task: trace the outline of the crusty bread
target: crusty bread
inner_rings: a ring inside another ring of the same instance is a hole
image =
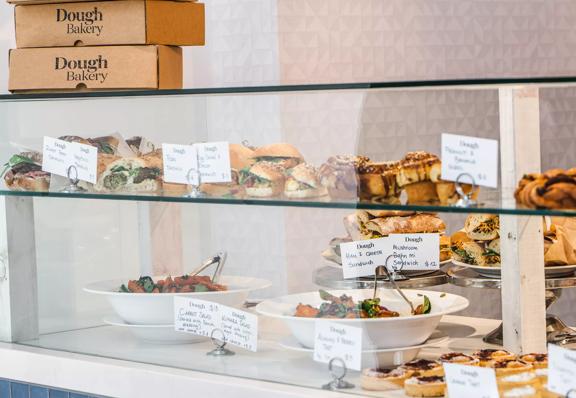
[[[244,145],[238,144],[229,144],[230,162],[231,168],[236,170],[240,170],[246,167],[250,167],[254,162],[253,156],[254,152],[252,149]]]
[[[50,180],[50,175],[48,174],[44,176],[31,177],[23,175],[13,175],[9,172],[4,176],[6,185],[10,190],[17,191],[25,191],[40,192],[44,192],[49,190]]]
[[[438,201],[438,196],[436,190],[435,184],[430,181],[423,181],[403,186],[407,194],[407,203],[411,204],[426,203],[434,202]]]
[[[416,214],[416,212],[414,211],[391,210],[365,210],[365,214],[366,212],[370,217],[375,218],[385,217],[396,216],[408,216]]]
[[[376,218],[371,220],[364,225],[368,230],[376,232],[383,236],[387,236],[393,233],[426,233],[443,232],[446,227],[444,222],[436,216],[428,214],[417,214],[417,215],[405,217],[398,217]]]
[[[298,159],[303,160],[303,157],[296,147],[290,144],[286,143],[276,143],[269,145],[263,146],[258,148],[253,152],[252,157],[256,159],[264,157],[273,157],[294,158]]]
[[[283,168],[275,164],[270,162],[266,162],[262,161],[254,164],[250,169],[250,173],[258,177],[272,181],[277,181],[279,180],[284,181],[284,172]]]
[[[467,217],[464,228],[469,237],[474,240],[483,241],[489,241],[495,239],[499,236],[499,218],[497,215],[485,214],[472,214]]]

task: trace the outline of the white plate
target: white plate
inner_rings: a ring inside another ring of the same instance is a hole
[[[381,368],[398,366],[415,359],[422,348],[443,343],[448,340],[448,336],[440,336],[429,339],[423,345],[408,347],[402,347],[387,349],[383,349],[363,350],[362,355],[362,368]],[[312,357],[314,349],[303,347],[292,335],[281,340],[278,344],[283,348],[296,351],[309,353]]]
[[[293,316],[298,303],[308,304],[317,307],[323,302],[317,291],[299,294],[290,295],[264,301],[254,308],[259,314],[283,320],[296,340],[304,347],[312,348],[314,344],[314,331],[316,322],[333,322],[363,328],[363,349],[382,349],[415,346],[422,344],[429,339],[444,315],[460,311],[468,307],[469,301],[465,298],[457,295],[432,291],[402,290],[415,305],[422,303],[422,297],[418,294],[424,294],[429,297],[432,305],[432,310],[430,314],[411,316],[409,305],[394,290],[382,289],[378,293],[382,305],[401,314],[401,317],[366,319],[334,319],[306,318]],[[353,289],[349,290],[329,290],[331,294],[338,296],[345,294],[352,297],[356,302],[372,297],[373,291],[369,289]]]
[[[242,307],[250,292],[269,287],[271,282],[262,279],[236,276],[222,276],[220,282],[229,288],[225,291],[182,293],[129,293],[119,292],[120,285],[128,283],[126,280],[112,280],[97,282],[87,285],[84,290],[90,293],[102,295],[106,297],[119,317],[129,324],[146,325],[166,325],[174,323],[173,297],[178,296],[200,299],[215,302],[232,307]],[[164,277],[154,277],[155,280],[164,279]]]
[[[501,277],[501,266],[497,267],[488,267],[468,264],[456,260],[452,260],[452,264],[462,267],[469,268],[473,270],[482,276],[498,279]],[[547,278],[563,277],[573,275],[576,270],[576,265],[566,265],[562,266],[545,266],[545,274]]]
[[[135,337],[148,342],[156,344],[182,344],[197,343],[207,341],[208,338],[192,334],[174,331],[174,325],[131,325],[116,317],[103,318],[103,321],[106,324],[117,327],[121,327],[129,330]]]

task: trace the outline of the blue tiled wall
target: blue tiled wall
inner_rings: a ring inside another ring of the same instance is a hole
[[[0,379],[0,398],[99,398],[95,396],[74,392],[51,388],[50,387],[34,385],[4,379]]]

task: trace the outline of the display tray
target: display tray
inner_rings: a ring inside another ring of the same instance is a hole
[[[501,278],[501,267],[486,267],[474,265],[469,264],[454,260],[451,260],[452,264],[464,268],[468,268],[476,272],[481,276],[489,278]],[[548,266],[544,267],[546,278],[558,278],[570,276],[573,276],[576,269],[576,265],[566,265],[562,266]]]
[[[309,353],[283,349],[279,343],[288,336],[288,332],[278,321],[262,318],[260,322],[259,352],[253,353],[234,347],[230,347],[237,354],[230,357],[210,357],[205,354],[214,348],[210,342],[194,344],[172,345],[162,345],[146,343],[136,338],[127,329],[110,326],[102,326],[43,335],[38,339],[18,343],[24,345],[143,363],[250,379],[274,382],[317,389],[331,380],[326,364],[314,362]],[[480,348],[495,347],[481,342],[481,336],[498,326],[499,321],[455,316],[446,316],[438,327],[439,333],[451,337],[434,345],[422,348],[418,357],[433,359],[448,351],[458,351],[471,352]],[[401,390],[388,392],[371,392],[360,389],[360,372],[350,370],[345,379],[357,386],[353,389],[340,391],[351,394],[380,397],[405,398],[404,394]]]

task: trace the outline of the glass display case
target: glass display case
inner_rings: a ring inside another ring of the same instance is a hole
[[[546,307],[557,301],[564,316],[570,312],[570,288],[576,285],[576,263],[571,262],[572,222],[576,206],[574,162],[574,121],[564,112],[573,109],[575,78],[381,83],[201,89],[174,91],[0,95],[0,159],[6,162],[0,189],[0,274],[0,338],[18,345],[317,389],[332,379],[327,364],[313,361],[314,325],[326,321],[362,328],[362,371],[349,369],[345,379],[355,386],[340,392],[387,397],[373,369],[394,368],[419,357],[436,361],[441,354],[502,347],[515,354],[545,352],[547,342],[569,345],[576,340],[576,332],[565,325],[575,319],[546,315]],[[341,243],[385,237],[400,233],[438,234],[439,268],[343,278]],[[258,315],[258,346],[256,352],[231,346],[235,356],[207,357],[216,344],[209,338],[175,331],[175,296],[198,298],[231,306]],[[444,132],[499,141],[498,188],[478,187],[440,179],[441,136]],[[227,183],[193,182],[178,185],[164,180],[162,144],[186,144],[230,142],[231,181]],[[98,148],[98,175],[94,184],[43,172],[40,157],[45,136]],[[187,276],[208,260],[221,266],[221,279],[211,281],[213,266],[203,270],[204,279]],[[379,296],[381,319],[363,319],[369,312],[360,302]],[[421,309],[412,314],[398,289]],[[473,198],[477,205],[457,205],[462,198]],[[431,311],[425,309],[424,296],[431,301]],[[401,387],[390,396],[404,396]],[[352,296],[353,305],[340,295]]]

